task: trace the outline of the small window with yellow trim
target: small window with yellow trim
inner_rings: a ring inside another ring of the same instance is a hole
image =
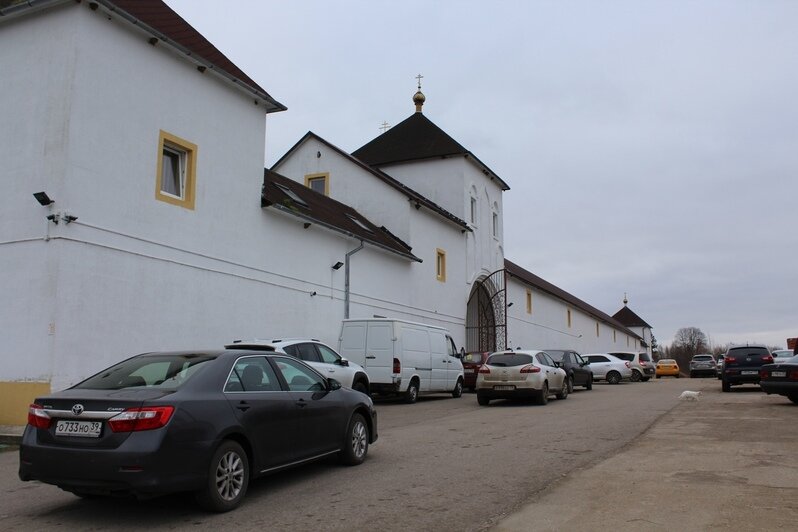
[[[572,326],[572,313],[570,309],[567,309],[567,324],[568,328],[571,328]]]
[[[527,314],[531,314],[533,306],[532,305],[532,294],[531,290],[527,290],[526,293],[526,310]]]
[[[193,210],[195,203],[197,145],[176,136],[161,130],[159,136],[156,177],[156,199],[161,201]]]
[[[436,278],[438,281],[445,282],[446,280],[446,251],[437,248],[436,253]]]
[[[321,173],[317,174],[313,174],[305,175],[305,186],[317,192],[326,196],[329,196],[329,173]]]

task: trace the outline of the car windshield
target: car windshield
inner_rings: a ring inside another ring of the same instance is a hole
[[[549,354],[553,360],[557,362],[561,362],[565,353],[565,351],[561,350],[545,350],[545,352]]]
[[[519,366],[533,363],[533,357],[527,354],[515,353],[498,353],[490,356],[487,361],[487,365],[502,367],[508,367]]]
[[[183,353],[185,354],[166,354],[137,356],[119,363],[75,385],[75,389],[117,390],[132,387],[157,387],[163,389],[178,389],[210,361],[216,359],[215,355]]]

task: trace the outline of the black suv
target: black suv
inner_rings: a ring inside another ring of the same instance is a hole
[[[748,345],[744,346],[733,346],[728,348],[724,358],[724,364],[721,378],[723,392],[729,392],[732,385],[748,383],[759,384],[760,378],[760,369],[762,365],[773,363],[773,358],[767,347],[763,345]]]

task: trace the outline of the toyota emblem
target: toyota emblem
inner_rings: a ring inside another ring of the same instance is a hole
[[[72,408],[71,410],[74,415],[80,415],[84,410],[84,408],[82,404],[75,404]]]

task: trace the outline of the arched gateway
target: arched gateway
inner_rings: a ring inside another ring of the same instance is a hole
[[[506,303],[505,269],[497,271],[482,279],[475,282],[467,304],[466,335],[466,350],[470,352],[481,351],[494,351],[506,349],[507,330],[506,319],[507,312]]]

